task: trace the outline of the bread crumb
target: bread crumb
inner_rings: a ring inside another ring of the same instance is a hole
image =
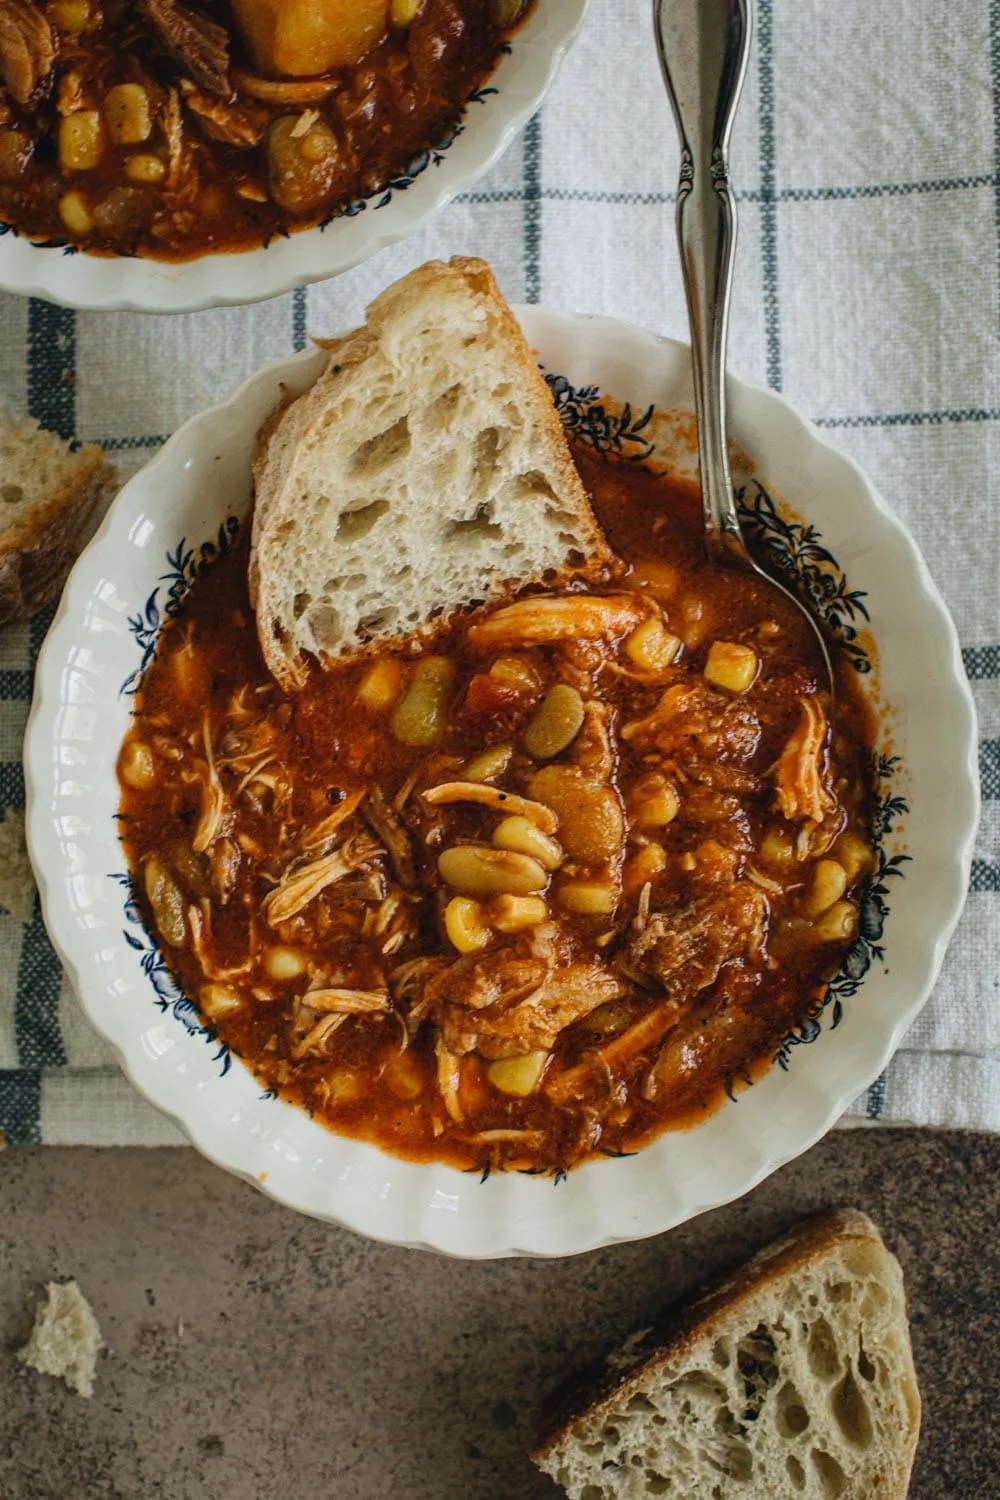
[[[47,1301],[38,1303],[33,1328],[27,1344],[17,1352],[17,1358],[27,1367],[40,1373],[60,1378],[76,1393],[88,1399],[92,1396],[97,1354],[103,1344],[102,1334],[92,1309],[75,1281],[46,1284]]]
[[[35,885],[26,845],[24,827],[24,812],[8,807],[0,820],[0,906],[22,921],[31,920],[34,907]]]

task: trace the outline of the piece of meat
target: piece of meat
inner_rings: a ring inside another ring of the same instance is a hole
[[[828,724],[822,705],[816,698],[800,698],[801,715],[795,730],[787,742],[773,769],[777,803],[783,815],[791,821],[806,821],[819,825],[836,810],[837,804],[829,784],[826,763]]]
[[[268,111],[262,107],[232,103],[197,89],[185,80],[181,82],[184,106],[195,116],[202,131],[212,139],[245,149],[256,146],[263,140],[270,118]]]
[[[0,0],[0,76],[11,97],[22,106],[32,104],[53,69],[56,53],[55,35],[48,20],[31,0]]]
[[[587,779],[599,782],[608,782],[614,773],[616,759],[612,736],[614,711],[609,704],[596,700],[590,700],[585,703],[583,723],[573,743],[572,750],[572,760]]]
[[[672,996],[693,996],[715,983],[724,964],[742,958],[759,967],[765,959],[769,907],[765,893],[750,881],[736,881],[728,890],[701,898],[690,905],[651,915],[629,941],[626,952],[630,967],[657,980]]]
[[[195,10],[177,4],[175,0],[140,0],[139,11],[152,25],[162,43],[196,83],[213,95],[228,99],[234,94],[229,72],[229,35],[226,29]]]
[[[597,961],[575,958],[556,927],[545,925],[535,929],[528,939],[483,953],[468,954],[429,974],[421,999],[423,1010],[437,1022],[447,1051],[457,1057],[474,1050],[491,1059],[521,1055],[528,1051],[550,1049],[560,1032],[603,1003],[620,997],[628,988],[620,976]]]
[[[361,808],[362,814],[373,831],[385,847],[397,879],[404,888],[412,890],[417,882],[410,838],[397,812],[391,807],[378,787],[372,786]]]
[[[698,681],[690,683],[677,683],[666,689],[650,715],[622,726],[621,739],[643,751],[656,751],[665,757],[675,756],[685,763],[695,760],[711,762],[749,762],[758,748],[761,732],[757,714],[743,699],[729,698]]]
[[[501,608],[468,630],[468,642],[475,651],[498,651],[577,640],[613,640],[627,634],[649,614],[649,606],[637,595],[592,596],[586,595],[572,595],[561,597],[537,596],[521,600]]]

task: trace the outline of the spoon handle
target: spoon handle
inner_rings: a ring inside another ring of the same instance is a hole
[[[740,533],[727,451],[724,379],[728,315],[735,254],[736,206],[728,175],[728,142],[747,67],[751,31],[750,0],[654,0],[654,25],[661,66],[681,141],[681,164],[676,213],[676,223],[689,315],[706,539],[709,553],[719,559],[747,557]]]

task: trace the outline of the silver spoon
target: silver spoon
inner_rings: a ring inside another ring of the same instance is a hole
[[[706,548],[712,561],[755,573],[790,600],[808,621],[815,635],[833,692],[834,672],[827,644],[818,622],[798,597],[764,570],[751,557],[742,532],[734,494],[726,440],[725,379],[728,316],[735,259],[736,205],[728,174],[728,142],[747,68],[752,25],[750,0],[653,0],[655,36],[663,75],[681,142],[681,163],[676,212],[676,224],[689,316]]]

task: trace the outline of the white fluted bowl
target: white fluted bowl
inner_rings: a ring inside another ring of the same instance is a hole
[[[817,1140],[884,1067],[930,992],[967,891],[978,803],[974,714],[953,625],[912,539],[860,471],[773,392],[731,381],[731,431],[770,494],[785,497],[816,530],[829,561],[817,560],[815,545],[747,485],[762,526],[849,627],[866,607],[871,631],[850,643],[862,666],[875,641],[887,765],[879,882],[864,906],[861,937],[836,982],[833,1002],[786,1041],[780,1065],[695,1130],[664,1134],[634,1157],[589,1162],[559,1181],[516,1174],[478,1175],[397,1160],[369,1145],[332,1134],[290,1103],[262,1096],[261,1086],[241,1063],[229,1061],[170,983],[114,876],[126,869],[117,831],[116,755],[128,721],[129,698],[121,692],[153,645],[170,581],[196,567],[203,545],[215,546],[228,518],[246,511],[253,437],[285,386],[298,393],[316,377],[324,356],[313,350],[260,371],[227,401],[189,421],[125,487],[70,578],[40,658],[26,744],[28,836],[48,929],[90,1020],[114,1046],[129,1077],[209,1157],[293,1208],[382,1240],[465,1256],[562,1255],[653,1234],[736,1197]],[[554,396],[582,435],[635,452],[652,431],[663,448],[670,429],[641,422],[649,404],[664,412],[691,409],[688,348],[614,321],[522,308],[518,314],[553,381]],[[691,423],[674,424],[672,462],[691,469]],[[587,388],[596,386],[631,406],[627,421],[615,424]]]
[[[168,313],[257,302],[351,269],[372,255],[423,228],[456,195],[467,190],[493,166],[540,105],[584,19],[588,0],[541,0],[515,33],[484,89],[465,108],[458,132],[438,149],[428,150],[390,187],[364,200],[364,209],[334,219],[328,225],[276,238],[270,245],[249,251],[207,255],[177,264],[140,257],[100,256],[36,244],[12,232],[0,234],[0,290],[44,299],[77,309],[138,311]]]

